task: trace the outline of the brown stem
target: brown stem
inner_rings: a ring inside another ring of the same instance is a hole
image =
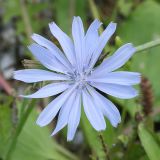
[[[142,94],[141,97],[142,100],[141,101],[143,107],[143,111],[145,115],[150,115],[148,114],[152,113],[153,105],[154,98],[153,94],[152,87],[151,83],[148,78],[142,76],[140,86]]]
[[[108,154],[107,145],[105,143],[102,133],[100,133],[99,136],[100,142],[101,140],[102,147],[106,157],[106,160],[110,160],[110,158]]]

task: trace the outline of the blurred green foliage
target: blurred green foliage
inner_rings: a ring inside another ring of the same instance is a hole
[[[151,115],[145,115],[143,112],[143,107],[141,100],[142,92],[137,99],[121,101],[110,97],[120,110],[122,117],[122,122],[118,128],[113,128],[107,120],[107,129],[102,134],[106,143],[109,156],[111,160],[149,160],[160,160],[160,136],[159,132],[160,118],[160,111],[158,110],[160,107],[160,79],[159,75],[160,71],[159,63],[160,55],[160,47],[156,47],[136,54],[124,67],[123,69],[140,72],[150,80],[153,87],[154,101]],[[35,105],[33,111],[29,116],[26,123],[23,127],[23,129],[18,138],[17,143],[12,155],[11,159],[16,160],[76,160],[80,159],[89,160],[104,160],[105,156],[99,136],[99,134],[92,128],[84,114],[82,113],[80,129],[83,138],[78,142],[75,140],[70,143],[66,142],[65,134],[65,130],[63,130],[64,134],[58,134],[58,136],[53,138],[49,136],[53,127],[40,128],[35,123],[40,108],[50,100],[46,99],[44,100],[39,100],[41,103]],[[71,33],[71,24],[73,16],[81,16],[85,27],[89,25],[91,21],[95,18],[90,5],[87,0],[34,0],[18,1],[7,0],[0,2],[0,8],[4,8],[3,21],[4,24],[9,24],[13,19],[16,26],[15,29],[16,34],[21,40],[21,45],[25,46],[29,44],[31,40],[29,37],[32,31],[50,38],[54,43],[58,45],[57,41],[49,34],[48,23],[55,20],[61,28],[70,35]],[[97,10],[100,18],[103,20],[104,25],[107,25],[110,20],[115,20],[118,24],[118,29],[116,33],[118,37],[118,42],[112,39],[110,44],[109,51],[115,50],[120,43],[133,42],[135,46],[142,44],[160,37],[160,23],[159,19],[160,15],[160,2],[153,0],[116,0],[118,1],[102,0],[99,1],[95,0],[93,4]],[[4,158],[7,153],[8,148],[11,142],[18,123],[14,122],[15,116],[18,122],[21,118],[21,114],[25,111],[28,101],[26,103],[22,99],[14,101],[14,98],[9,96],[2,92],[0,95],[0,159],[5,160]],[[24,56],[29,55],[31,58],[31,54],[26,51]],[[13,112],[13,108],[17,108],[17,113]],[[13,88],[15,87],[14,83],[11,82]],[[139,117],[135,118],[138,112]],[[22,86],[19,83],[17,86]]]
[[[156,139],[153,134],[150,133],[143,125],[144,124],[140,124],[138,129],[138,133],[142,144],[150,160],[157,160],[158,157],[160,157],[160,147],[158,143],[157,144]]]
[[[13,99],[12,97],[3,97],[3,98],[5,102],[1,102],[0,107],[0,157],[5,154],[6,154],[6,152],[8,148],[10,141],[14,126],[13,122],[12,121],[12,111],[10,107],[11,104]],[[1,97],[2,99],[2,94]]]
[[[26,160],[33,160],[37,159],[40,160],[51,159],[70,160],[79,159],[75,156],[73,155],[65,149],[63,148],[59,145],[49,136],[50,134],[50,132],[48,128],[41,128],[39,127],[35,124],[36,118],[38,115],[34,108],[34,111],[30,115],[25,125],[24,126],[23,130],[20,135],[18,140],[17,145],[13,154],[13,155],[12,159],[15,160],[21,159]]]
[[[160,15],[160,6],[157,2],[151,1],[147,1],[137,7],[130,15],[127,20],[122,23],[118,28],[118,35],[126,42],[133,42],[135,46],[136,45],[139,45],[145,43],[145,42],[153,40],[157,38],[160,38],[160,21],[158,20]],[[131,69],[135,71],[139,71],[150,79],[152,83],[157,104],[160,98],[159,85],[160,78],[156,75],[158,75],[160,70],[159,67],[159,55],[160,47],[157,47],[143,52],[142,53],[138,53],[133,57],[131,65]]]

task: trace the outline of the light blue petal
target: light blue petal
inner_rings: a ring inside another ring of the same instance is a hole
[[[92,55],[91,61],[90,64],[90,68],[94,68],[93,67],[98,59],[104,48],[106,44],[110,38],[114,33],[116,29],[116,23],[111,22],[100,36],[98,42],[94,51]]]
[[[88,119],[93,127],[94,128],[98,131],[104,130],[106,128],[106,124],[102,113],[100,109],[94,105],[96,104],[93,103],[93,99],[89,93],[85,90],[83,90],[83,95],[82,93],[83,100],[83,104],[85,113]]]
[[[59,114],[58,119],[58,121],[56,127],[51,135],[52,136],[54,135],[67,125],[70,113],[72,108],[76,106],[73,106],[74,101],[76,96],[76,94],[74,91],[69,98],[68,98],[66,102],[62,107]]]
[[[40,114],[36,122],[38,125],[42,127],[45,126],[51,122],[57,114],[60,109],[62,106],[66,101],[77,86],[78,85],[75,85],[73,86],[66,91],[61,94],[61,95],[56,98],[44,108],[44,109]]]
[[[22,70],[14,71],[13,79],[14,77],[14,79],[22,81],[27,83],[31,83],[43,81],[58,80],[69,80],[68,76],[61,74],[54,73],[52,72],[39,69],[26,69]]]
[[[74,104],[73,105],[69,116],[68,125],[67,140],[70,141],[73,139],[78,126],[80,121],[81,111],[81,94],[82,93],[78,92],[74,101]]]
[[[112,72],[104,74],[104,73],[100,75],[99,74],[97,75],[91,75],[91,76],[90,78],[89,76],[87,80],[93,82],[108,83],[116,84],[125,85],[132,85],[139,84],[141,80],[140,73],[132,72],[120,71],[116,71],[118,72]]]
[[[112,96],[123,99],[128,99],[136,97],[138,94],[137,90],[130,86],[127,86],[115,84],[98,83],[93,82],[90,84],[94,87],[95,87],[103,92],[104,92]]]
[[[79,71],[82,71],[83,57],[84,57],[83,53],[84,54],[84,30],[82,21],[80,17],[75,17],[73,18],[72,29],[72,33],[74,44],[76,56],[76,59]]]
[[[55,95],[60,93],[67,89],[70,85],[66,83],[60,82],[59,83],[55,83],[49,84],[43,87],[36,92],[30,95],[21,95],[21,97],[28,98],[43,98]]]
[[[108,118],[112,125],[112,126],[117,127],[118,123],[122,122],[121,121],[121,117],[119,112],[115,105],[110,101],[103,96],[104,95],[99,94],[96,90],[91,87],[88,86],[87,88],[92,96],[94,97],[94,101],[96,105],[96,107],[99,107],[102,111],[104,115]]]
[[[68,60],[57,46],[52,42],[45,38],[40,35],[36,34],[34,34],[31,36],[34,41],[40,45],[48,49],[51,53],[52,54],[64,65],[70,70],[71,70],[71,65]]]
[[[110,72],[119,68],[125,64],[135,52],[136,50],[134,46],[130,43],[129,43],[127,44],[126,44],[121,47],[111,56],[103,61],[102,64],[95,69],[92,74],[101,74],[105,72]]]
[[[95,48],[97,43],[98,43],[99,37],[99,35],[98,30],[102,23],[98,20],[96,18],[96,21],[95,19],[89,27],[86,33],[85,38],[85,56],[84,54],[85,60],[85,65],[88,66],[88,64],[91,58],[93,52]]]
[[[59,42],[66,56],[73,66],[75,66],[76,65],[75,54],[74,46],[72,41],[69,36],[66,35],[54,22],[53,22],[49,24],[49,29],[50,27],[51,32],[53,35]]]
[[[57,60],[55,56],[48,50],[41,46],[37,44],[31,44],[33,45],[28,46],[29,49],[38,61],[39,61],[47,68],[51,70],[53,70],[59,72],[65,73],[68,72],[67,68]]]

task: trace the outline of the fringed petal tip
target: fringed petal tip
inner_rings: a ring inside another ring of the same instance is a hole
[[[39,120],[40,119],[37,119],[36,124],[41,127],[42,127],[46,126],[42,124]]]
[[[16,70],[18,71],[13,71],[12,78],[19,81],[24,81],[22,80],[21,79],[21,74],[22,70]]]
[[[139,73],[137,83],[134,85],[139,84],[141,83],[142,75],[140,74]]]
[[[32,39],[38,34],[35,33],[34,33],[30,36]]]
[[[114,32],[115,32],[115,31],[117,27],[117,23],[113,22],[110,22],[108,26],[106,27],[110,27],[107,29],[109,29]]]
[[[106,125],[98,129],[95,130],[99,132],[106,130],[105,129],[108,127]]]
[[[117,23],[116,23],[112,21],[108,24],[115,27],[117,27]]]
[[[67,133],[67,142],[68,142],[72,141],[75,137],[75,133],[72,135],[68,135]]]
[[[29,96],[25,95],[20,95],[17,97],[22,98],[31,98]]]
[[[121,123],[121,118],[120,121],[116,123],[112,123],[112,126],[115,128],[117,128],[120,123]]]
[[[49,23],[49,27],[54,26],[52,25],[57,26],[55,22],[53,21]]]
[[[42,38],[41,35],[34,33],[31,35],[32,40],[36,42],[36,44],[37,42],[38,44],[37,39],[40,40]]]
[[[16,79],[16,72],[18,71],[13,71],[12,76],[13,79]]]
[[[60,131],[58,129],[57,131],[55,127],[54,131],[50,134],[50,138],[51,137],[55,135]]]
[[[50,134],[50,138],[51,137],[57,134],[59,131],[54,131]]]
[[[138,96],[139,95],[139,91],[135,89],[135,95],[132,97],[134,98]]]
[[[20,75],[23,71],[23,69],[20,70],[14,71],[13,70],[13,74],[12,74],[14,79],[18,78],[16,77],[19,76],[19,73]]]
[[[19,95],[20,99],[21,98],[33,99],[36,98],[34,99],[39,98],[45,98],[43,97],[35,97],[31,95]]]
[[[76,19],[82,19],[78,16],[73,16],[73,20]]]
[[[117,116],[115,121],[115,119],[113,120],[114,119],[110,120],[112,119],[109,120],[111,124],[114,128],[117,128],[121,122],[121,116],[119,114],[118,118]],[[108,120],[108,117],[107,118]]]
[[[134,53],[136,52],[136,48],[133,43],[128,43],[124,45],[129,48],[130,47],[131,52]],[[122,47],[123,47],[123,46],[122,45]]]
[[[100,25],[104,24],[98,19],[94,19],[96,20],[94,21]]]
[[[69,139],[67,136],[67,142],[69,142],[73,140],[74,139],[69,137]]]
[[[27,45],[28,50],[29,49],[30,51],[31,48],[31,46],[32,48],[35,43],[31,43],[33,44]]]

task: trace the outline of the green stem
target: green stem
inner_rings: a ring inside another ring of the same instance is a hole
[[[136,48],[136,52],[140,52],[146,50],[157,46],[160,45],[160,39],[156,39],[158,40],[154,40],[138,46]]]
[[[32,34],[33,33],[31,24],[27,9],[26,2],[24,0],[20,0],[20,4],[21,8],[22,18],[24,22],[26,31],[26,34],[29,41],[30,39],[30,42],[32,42],[30,37]]]
[[[98,10],[94,1],[95,0],[88,0],[89,2],[89,4],[92,15],[95,19],[99,19],[100,21],[100,16],[98,12]],[[104,32],[103,31],[103,29],[101,26],[100,28],[100,33]]]
[[[101,20],[98,9],[94,1],[95,0],[88,0],[90,9],[93,17],[95,19]],[[105,46],[104,51],[104,53],[108,53],[110,50],[109,46],[107,46],[109,45]],[[100,26],[99,30],[100,34],[101,34],[104,30],[102,26]]]
[[[72,22],[72,18],[75,14],[75,12],[76,8],[75,10],[76,2],[75,0],[69,0],[69,17],[70,17],[69,21],[70,25]]]
[[[10,160],[11,158],[11,156],[16,146],[18,138],[22,130],[25,123],[26,123],[27,119],[31,112],[35,103],[35,100],[32,100],[26,111],[20,120],[14,135],[12,139],[11,143],[9,147],[9,149],[6,156],[5,160]]]

